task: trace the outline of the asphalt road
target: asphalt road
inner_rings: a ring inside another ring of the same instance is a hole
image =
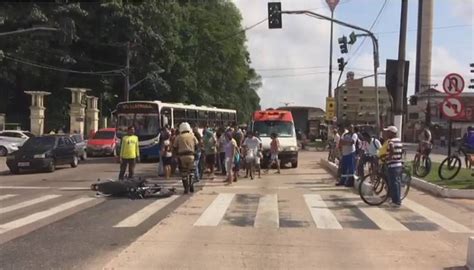
[[[465,263],[468,236],[474,231],[474,201],[439,199],[413,189],[401,209],[389,209],[385,206],[371,207],[365,206],[351,189],[334,186],[334,178],[316,163],[324,153],[300,152],[300,167],[296,169],[285,169],[280,176],[272,173],[255,180],[243,179],[228,187],[218,178],[200,183],[203,187],[194,195],[182,195],[180,189],[174,197],[143,200],[97,198],[93,192],[86,190],[96,179],[116,176],[119,168],[112,158],[90,159],[76,168],[65,167],[53,173],[10,175],[0,175],[0,269],[144,269],[386,269],[438,269],[461,266]],[[169,186],[181,186],[176,180],[164,181],[156,179],[156,163],[138,164],[138,173]]]

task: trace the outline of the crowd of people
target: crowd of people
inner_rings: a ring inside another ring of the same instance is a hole
[[[178,170],[182,171],[193,168],[196,183],[205,176],[212,181],[217,173],[224,176],[228,185],[239,180],[241,170],[245,170],[245,177],[253,180],[256,176],[261,177],[261,161],[263,157],[262,143],[258,133],[238,127],[235,123],[229,127],[204,127],[202,130],[196,126],[192,127],[187,123],[181,123],[178,129],[171,128],[167,126],[162,129],[159,139],[160,157],[158,174],[169,180]],[[139,158],[138,139],[134,134],[134,127],[129,127],[127,136],[122,139],[120,155],[121,162],[119,179],[123,179],[127,166],[129,170],[129,177],[133,177],[136,160]],[[280,166],[278,158],[278,154],[280,147],[277,134],[273,133],[271,137],[269,164],[267,171],[274,165],[277,169],[277,173],[280,173]]]

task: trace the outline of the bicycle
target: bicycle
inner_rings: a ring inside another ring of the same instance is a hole
[[[457,176],[462,166],[462,162],[460,156],[463,155],[465,160],[466,168],[471,168],[472,164],[469,157],[473,154],[467,154],[463,148],[462,144],[460,144],[457,150],[452,154],[444,159],[441,163],[438,170],[438,174],[441,180],[451,180]]]
[[[431,160],[429,156],[431,152],[432,147],[431,144],[425,148],[424,151],[417,151],[417,152],[414,159],[413,166],[413,173],[414,175],[422,178],[428,175],[431,169],[432,164]]]
[[[390,196],[389,192],[387,179],[386,179],[384,166],[380,166],[376,174],[368,174],[364,176],[360,183],[359,188],[359,193],[361,198],[366,204],[374,206],[380,205],[384,203]],[[410,168],[404,165],[403,168],[401,180],[401,201],[407,197],[411,184],[411,175]]]

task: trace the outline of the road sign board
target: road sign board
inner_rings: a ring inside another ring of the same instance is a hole
[[[441,110],[443,114],[444,115],[448,118],[454,118],[458,117],[462,114],[463,110],[463,105],[459,98],[455,97],[446,97],[444,101],[442,102],[441,106]]]
[[[339,2],[339,0],[326,0],[327,3],[329,7],[332,12],[334,11],[336,7]]]
[[[326,113],[325,117],[327,121],[331,121],[332,119],[335,115],[335,99],[331,97],[327,97],[326,100]]]
[[[450,73],[444,78],[443,83],[443,88],[445,92],[449,95],[458,95],[463,91],[465,84],[464,80],[461,75],[460,75],[456,73]]]

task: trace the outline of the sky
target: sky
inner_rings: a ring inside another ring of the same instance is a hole
[[[250,53],[251,65],[262,78],[263,87],[258,90],[262,108],[278,107],[288,103],[294,106],[311,106],[324,108],[328,89],[330,22],[302,15],[282,14],[283,29],[268,29],[268,22],[264,22],[246,32],[248,49]],[[461,73],[467,84],[474,75],[470,70],[469,63],[474,63],[474,0],[434,0],[432,63],[432,84],[438,84],[437,89],[442,91],[442,81],[445,75],[452,72]],[[379,18],[372,29],[379,42],[381,67],[378,72],[384,72],[386,59],[397,59],[400,21],[401,0],[340,0],[334,14],[334,18],[369,29],[382,8]],[[359,37],[355,45],[349,45],[349,53],[341,55],[337,39],[343,35],[348,36],[353,30],[334,24],[333,52],[333,89],[339,76],[337,58],[342,56],[349,62],[345,71],[354,71],[356,77],[373,74],[372,44],[368,38],[365,42]],[[415,62],[416,56],[416,36],[418,5],[418,0],[409,0],[406,51],[406,59],[410,61],[410,72],[408,89],[409,95],[414,93]],[[267,0],[233,0],[243,16],[242,27],[249,27],[267,17]],[[325,0],[281,0],[283,10],[309,10],[330,17],[330,11]],[[373,85],[373,79],[364,79],[364,85]],[[379,85],[385,85],[385,77],[379,76]],[[341,80],[345,80],[345,72]]]

